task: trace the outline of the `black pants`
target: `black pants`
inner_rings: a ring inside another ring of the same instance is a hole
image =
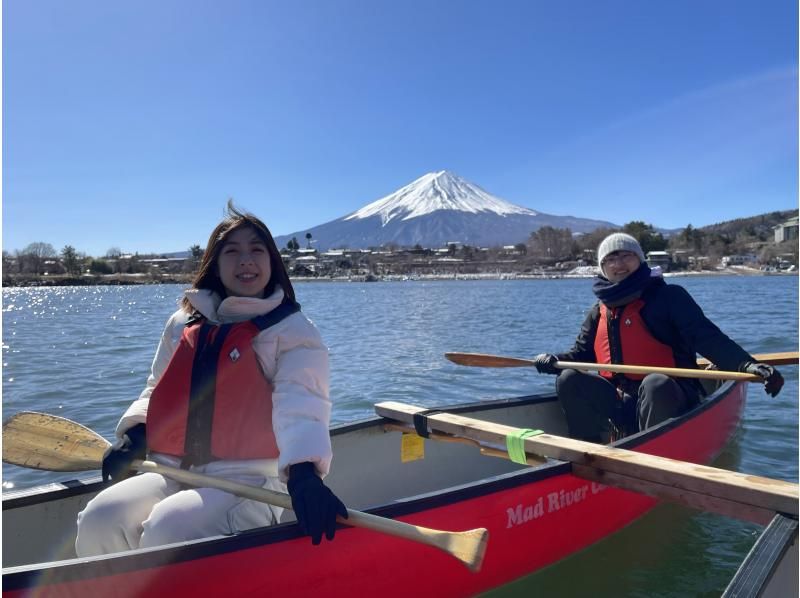
[[[634,381],[626,381],[623,399],[619,398],[616,386],[604,378],[570,369],[561,372],[556,381],[557,394],[566,416],[570,436],[578,439],[602,443],[608,442],[612,431],[612,425],[626,435],[651,427],[663,421],[686,412],[698,401],[695,397],[688,397],[683,388],[673,378],[660,374],[649,374],[638,384]]]

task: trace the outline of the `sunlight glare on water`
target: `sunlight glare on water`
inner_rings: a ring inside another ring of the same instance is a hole
[[[296,283],[296,292],[305,314],[316,323],[330,351],[333,424],[371,417],[376,401],[396,400],[428,407],[553,391],[553,379],[530,368],[493,369],[461,367],[443,359],[446,351],[467,351],[529,358],[541,352],[568,350],[593,300],[590,280],[428,281],[364,283]],[[182,292],[177,285],[3,289],[3,417],[24,410],[43,411],[76,420],[110,439],[120,416],[143,388],[162,329]],[[718,596],[755,539],[757,526],[664,505],[616,535],[543,572],[490,593],[497,596],[560,595],[569,587],[574,595],[677,596]],[[709,317],[728,335],[752,353],[798,350],[798,290],[796,277],[675,277],[668,281],[688,288]],[[780,396],[772,400],[758,385],[750,385],[744,418],[737,437],[717,463],[724,467],[794,481],[798,480],[798,396],[797,367],[782,367],[787,382]],[[28,470],[3,464],[3,491],[71,478],[75,475]],[[614,564],[627,562],[624,571]]]

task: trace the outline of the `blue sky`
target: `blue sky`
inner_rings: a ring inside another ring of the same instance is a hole
[[[178,1],[6,0],[3,4],[3,249],[13,251],[39,240],[60,250],[67,243],[90,255],[102,255],[113,246],[132,253],[181,251],[196,243],[204,246],[229,197],[267,222],[275,236],[303,230],[348,214],[430,171],[448,169],[511,202],[544,212],[624,222],[640,219],[660,227],[696,226],[798,206],[797,3],[789,0],[751,1],[435,0]]]

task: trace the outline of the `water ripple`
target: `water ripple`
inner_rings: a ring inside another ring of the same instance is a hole
[[[553,391],[553,376],[538,375],[533,368],[488,369],[460,367],[443,359],[446,351],[468,351],[525,357],[568,349],[594,299],[589,280],[459,281],[375,283],[297,283],[296,290],[304,312],[317,324],[330,350],[334,424],[370,417],[376,401],[395,400],[431,407],[463,402]],[[2,371],[4,416],[23,410],[39,410],[77,420],[110,439],[120,415],[142,390],[165,320],[175,308],[182,287],[166,285],[129,287],[3,288]],[[642,524],[642,542],[635,539],[638,527],[631,526],[627,541],[643,564],[639,569],[631,560],[628,595],[661,595],[658,585],[672,575],[669,587],[686,595],[718,594],[720,574],[729,576],[754,539],[754,527],[709,515],[661,510]],[[671,280],[686,287],[723,331],[752,353],[796,350],[798,346],[798,291],[796,277],[701,277]],[[796,367],[785,367],[786,385],[779,398],[769,398],[758,385],[751,385],[739,437],[722,457],[727,467],[794,481],[798,476],[798,384]],[[3,465],[3,489],[25,487],[75,476],[34,471]],[[673,535],[681,549],[672,552],[666,560],[679,565],[652,573],[666,559],[652,540],[654,526],[665,539]],[[602,587],[602,556],[593,551],[592,572],[584,576]],[[616,571],[620,556],[632,551],[607,540],[602,547],[617,561],[607,569]],[[686,570],[699,568],[716,573],[707,579],[692,576],[682,577]]]

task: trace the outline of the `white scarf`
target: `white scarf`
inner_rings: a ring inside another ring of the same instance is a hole
[[[194,308],[212,323],[222,323],[242,321],[268,313],[280,305],[284,297],[284,292],[279,286],[273,294],[266,298],[231,296],[221,300],[218,294],[206,289],[187,289],[184,294]]]

